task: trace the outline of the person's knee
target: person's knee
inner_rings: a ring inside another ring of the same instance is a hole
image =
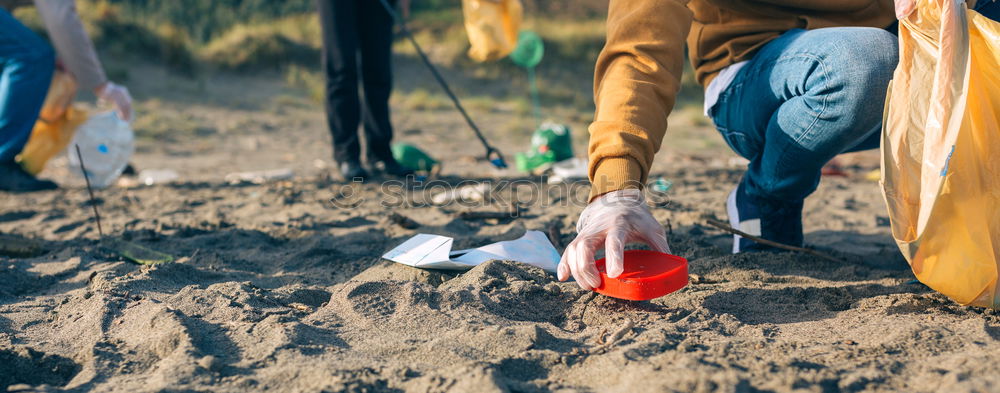
[[[857,60],[858,76],[859,82],[873,88],[880,88],[887,87],[898,62],[898,40],[896,36],[882,29],[872,28],[858,28],[863,31],[858,34],[858,40],[857,45],[850,55]]]
[[[829,29],[820,29],[815,32],[829,37],[817,39],[827,43],[815,51],[822,70],[821,86],[830,91],[843,91],[851,95],[862,94],[866,91],[877,89],[888,85],[899,58],[898,38],[888,31],[869,27],[842,27]]]
[[[359,80],[356,71],[348,69],[346,69],[341,72],[333,72],[327,73],[326,80],[326,89],[328,93],[332,95],[351,94],[357,95],[358,84]]]
[[[856,145],[878,130],[887,89],[898,60],[896,36],[883,30],[872,28],[832,28],[819,30],[812,38],[825,44],[810,48],[816,72],[810,76],[805,97],[802,97],[805,113],[816,115],[789,127],[810,130],[794,138],[800,146],[825,155],[837,154]],[[814,130],[819,126],[826,127],[822,133]]]
[[[833,29],[826,52],[822,59],[823,72],[814,94],[821,97],[826,106],[827,115],[843,119],[849,119],[854,124],[846,125],[852,135],[842,136],[848,139],[863,137],[868,131],[877,127],[881,120],[881,114],[888,85],[898,61],[897,38],[889,32],[874,28],[839,28]]]
[[[882,29],[870,28],[859,28],[860,32],[857,35],[857,46],[847,55],[854,59],[855,65],[845,67],[849,72],[845,91],[847,95],[843,103],[845,109],[853,112],[849,118],[855,119],[850,138],[851,142],[859,142],[880,129],[885,98],[888,90],[888,86],[898,62],[898,40],[896,36]]]

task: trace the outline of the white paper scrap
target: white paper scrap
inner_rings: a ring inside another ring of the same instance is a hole
[[[451,251],[453,239],[449,237],[427,234],[418,234],[386,253],[383,258],[399,263],[420,268],[459,270],[466,270],[490,260],[513,260],[541,268],[551,273],[555,272],[561,256],[543,232],[535,231],[527,231],[524,236],[515,240],[503,241],[472,249]]]
[[[473,267],[450,261],[449,254],[454,240],[449,237],[427,234],[418,234],[383,255],[383,258],[396,262],[420,268],[428,268],[458,270],[464,270]]]

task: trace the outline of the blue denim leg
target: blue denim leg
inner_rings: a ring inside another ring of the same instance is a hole
[[[36,121],[50,84],[55,64],[55,58],[53,50],[45,41],[15,19],[6,11],[0,8],[0,163],[11,162],[24,146]]]
[[[974,10],[978,12],[984,16],[992,20],[996,21],[1000,21],[1000,1],[996,0],[978,0],[976,6],[975,4]]]
[[[836,155],[848,151],[877,147],[883,106],[888,84],[897,63],[897,38],[883,29],[857,27],[839,27],[813,30],[792,30],[764,46],[736,76],[732,84],[721,95],[713,111],[713,121],[731,148],[750,162],[745,178],[748,195],[776,202],[798,203],[815,190],[820,180],[822,166]]]

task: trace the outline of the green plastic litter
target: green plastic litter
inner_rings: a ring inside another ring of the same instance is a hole
[[[654,182],[651,188],[655,191],[660,192],[667,192],[672,188],[673,182],[661,176]]]
[[[415,171],[432,172],[434,168],[440,163],[434,159],[428,154],[415,146],[405,143],[396,143],[391,146],[391,149],[394,159],[403,166]]]
[[[528,68],[532,68],[538,65],[543,58],[544,50],[544,45],[540,35],[528,30],[519,32],[518,42],[515,48],[509,56],[514,63],[522,67]]]
[[[525,68],[528,75],[529,85],[532,101],[536,127],[540,125],[542,117],[541,111],[540,96],[535,73],[535,67],[539,64],[543,57],[544,51],[544,45],[540,36],[532,31],[523,31],[519,33],[518,43],[514,50],[509,56],[514,63]]]
[[[145,265],[153,265],[173,262],[175,257],[128,241],[113,239],[103,239],[103,246],[107,248],[114,253],[134,263]]]
[[[531,172],[536,169],[543,169],[558,161],[556,161],[554,155],[551,151],[543,154],[517,153],[515,155],[515,164],[518,170],[524,172]]]
[[[573,153],[570,128],[565,125],[548,122],[543,124],[536,130],[531,139],[531,150],[526,153],[518,153],[515,157],[515,164],[519,171],[528,172],[547,167],[553,163],[573,158]]]

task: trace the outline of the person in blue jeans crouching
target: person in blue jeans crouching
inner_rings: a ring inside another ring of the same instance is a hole
[[[608,277],[616,278],[623,272],[623,245],[643,241],[659,252],[670,252],[663,229],[645,205],[641,187],[647,180],[651,163],[667,131],[667,119],[679,88],[685,45],[697,81],[705,87],[705,110],[730,148],[750,161],[746,171],[727,199],[727,212],[732,226],[750,235],[794,246],[803,245],[802,201],[817,189],[823,166],[839,154],[879,147],[882,113],[888,85],[898,61],[897,18],[906,17],[913,8],[914,0],[614,0],[610,1],[606,43],[595,66],[595,119],[590,128],[590,157],[591,201],[578,218],[578,236],[566,249],[558,270],[561,281],[572,276],[586,290],[602,284],[593,258],[600,249],[605,249]],[[969,7],[993,20],[1000,18],[1000,0],[968,0]],[[767,246],[735,235],[732,252],[763,250]]]
[[[127,88],[108,81],[93,46],[80,21],[73,0],[0,0],[0,191],[24,192],[53,189],[58,186],[51,181],[41,180],[24,171],[14,160],[27,142],[45,99],[56,65],[56,55],[82,88],[91,90],[99,99],[113,104],[122,120],[130,121],[132,100]],[[55,49],[10,14],[15,8],[34,4],[46,28]]]
[[[838,154],[879,148],[881,140],[882,114],[887,87],[898,61],[896,23],[888,28],[844,27],[810,30],[793,29],[765,46],[751,60],[729,66],[713,83],[721,82],[724,76],[731,78],[714,103],[706,101],[706,111],[726,141],[735,152],[751,161],[739,187],[728,196],[727,207],[732,225],[746,232],[786,244],[799,245],[803,243],[802,216],[803,200],[818,187],[822,167]],[[980,0],[975,5],[975,10],[994,20],[1000,18],[1000,1]],[[760,247],[757,243],[735,235],[733,253]]]

